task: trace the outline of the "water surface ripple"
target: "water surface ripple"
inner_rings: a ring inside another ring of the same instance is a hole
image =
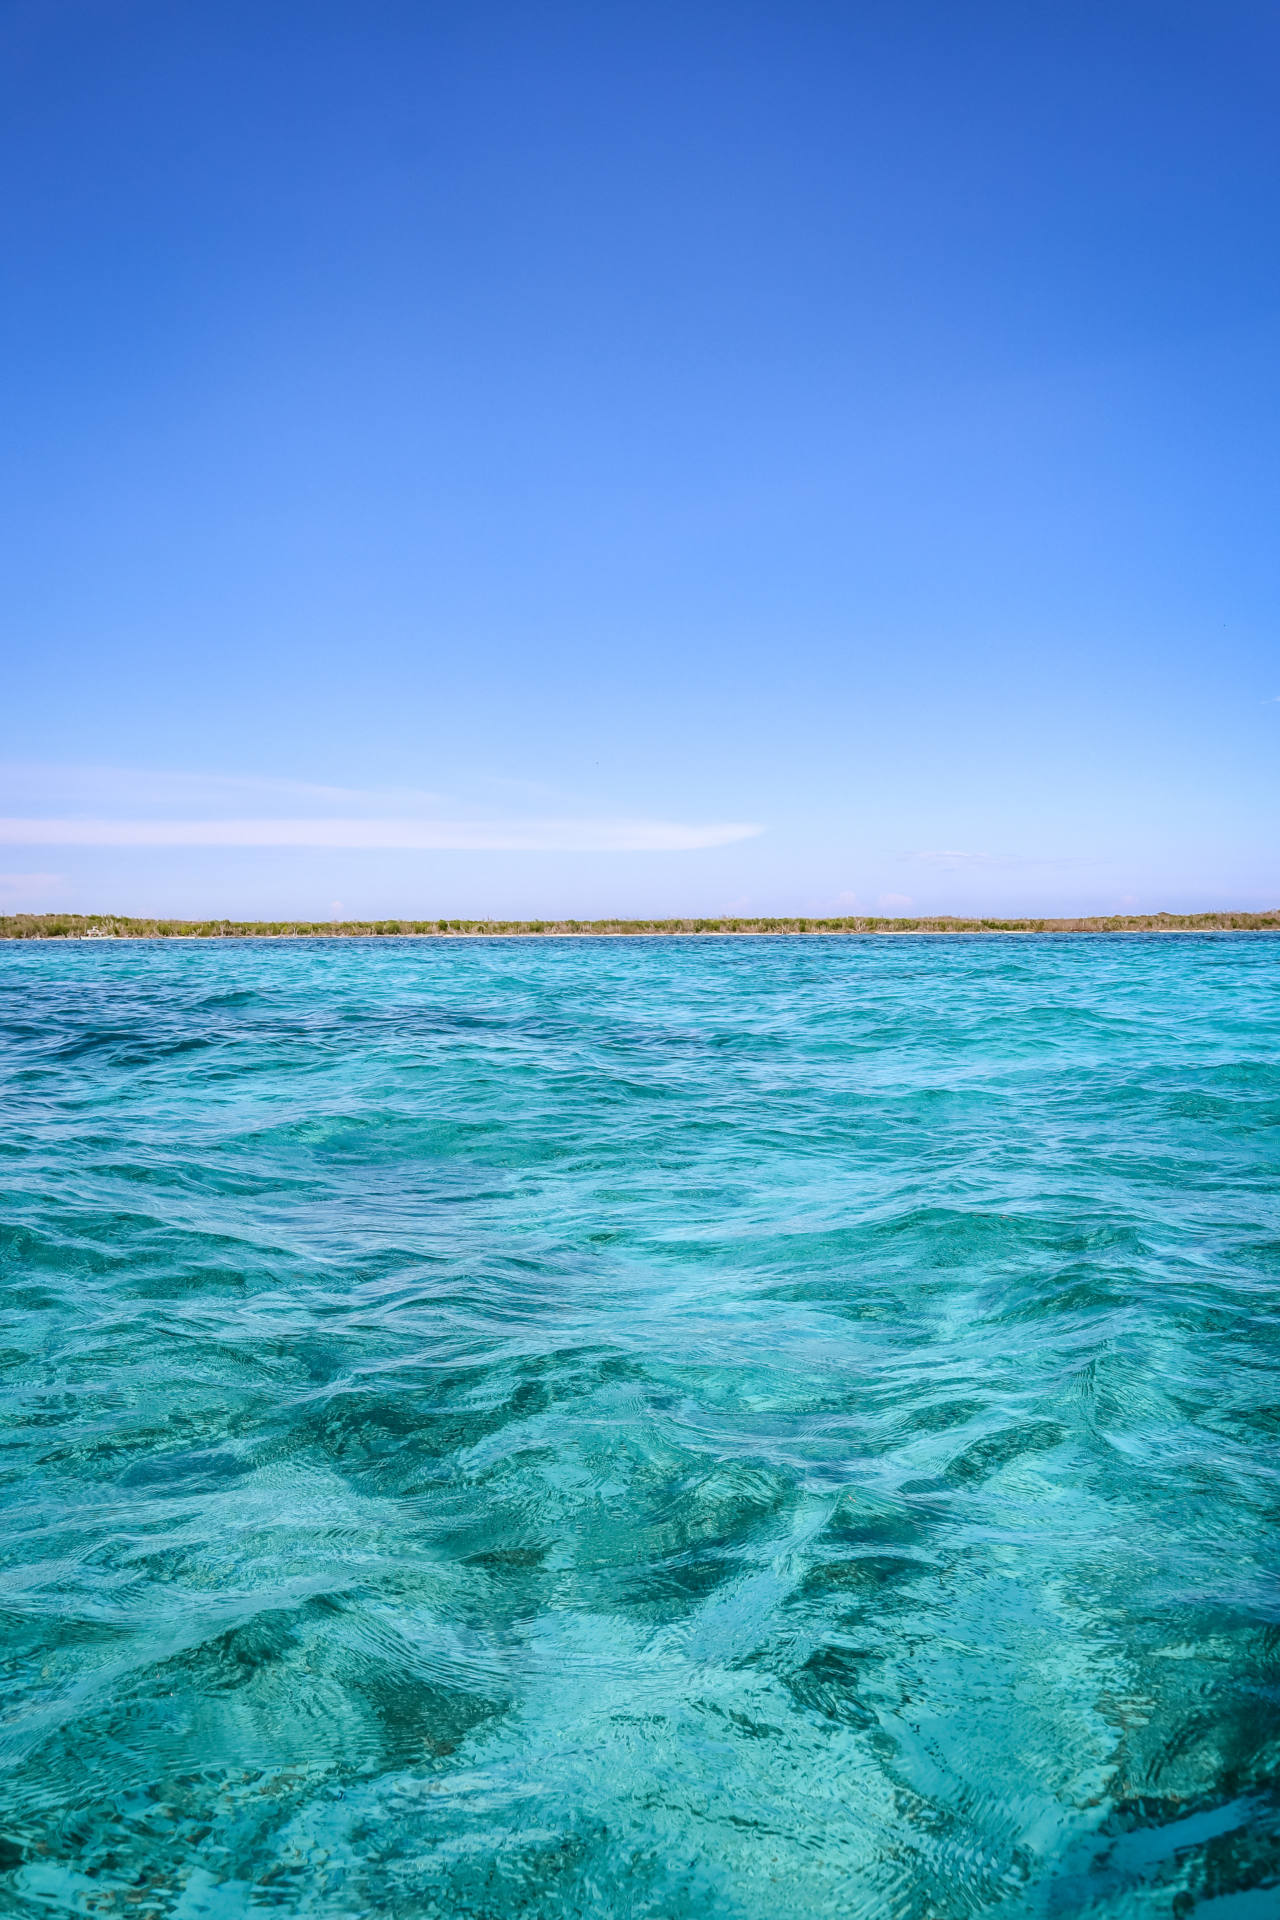
[[[2,1395],[0,1910],[18,1915],[317,1916],[944,1920],[975,1914],[1272,1920],[1280,1910],[1280,1333],[1280,944],[1265,937],[47,943],[0,950]]]

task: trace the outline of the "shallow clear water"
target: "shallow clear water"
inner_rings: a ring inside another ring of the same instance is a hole
[[[735,1916],[1185,1915],[1270,1920],[1280,1911],[1280,942],[1259,938],[1056,938],[46,944],[0,949],[2,1392],[0,1911],[24,1915]]]

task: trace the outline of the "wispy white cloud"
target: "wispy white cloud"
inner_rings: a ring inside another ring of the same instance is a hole
[[[674,852],[726,845],[761,833],[759,825],[739,822],[688,823],[648,817],[600,815],[514,781],[480,783],[489,789],[487,800],[475,791],[469,801],[416,786],[357,788],[281,777],[8,762],[0,765],[0,844],[20,846],[145,847],[278,847],[423,851]]]
[[[985,867],[997,864],[988,853],[956,850],[922,850],[906,852],[899,857],[904,860],[951,870],[973,867]]]
[[[1085,857],[1062,855],[1000,855],[987,852],[944,849],[907,851],[898,856],[901,861],[926,865],[942,871],[1051,869],[1055,870],[1104,864]]]
[[[756,836],[764,830],[753,823],[692,824],[644,819],[584,818],[471,821],[418,818],[321,817],[176,819],[151,818],[130,819],[0,817],[0,844],[33,846],[134,847],[300,847],[362,849],[558,852],[673,852],[717,847]]]

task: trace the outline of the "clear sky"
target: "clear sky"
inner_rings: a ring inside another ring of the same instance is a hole
[[[274,915],[920,910],[1064,911],[1276,905],[1280,782],[1280,11],[1235,0],[877,0],[873,3],[519,0],[8,0],[0,14],[3,465],[0,905]]]

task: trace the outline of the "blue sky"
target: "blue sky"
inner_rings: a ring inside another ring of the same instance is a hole
[[[0,745],[0,907],[220,914],[495,914],[1262,907],[1279,902],[1280,130],[1274,99],[1280,16],[1269,4],[996,3],[556,4],[12,0],[0,16],[4,267],[0,594],[6,633]]]

